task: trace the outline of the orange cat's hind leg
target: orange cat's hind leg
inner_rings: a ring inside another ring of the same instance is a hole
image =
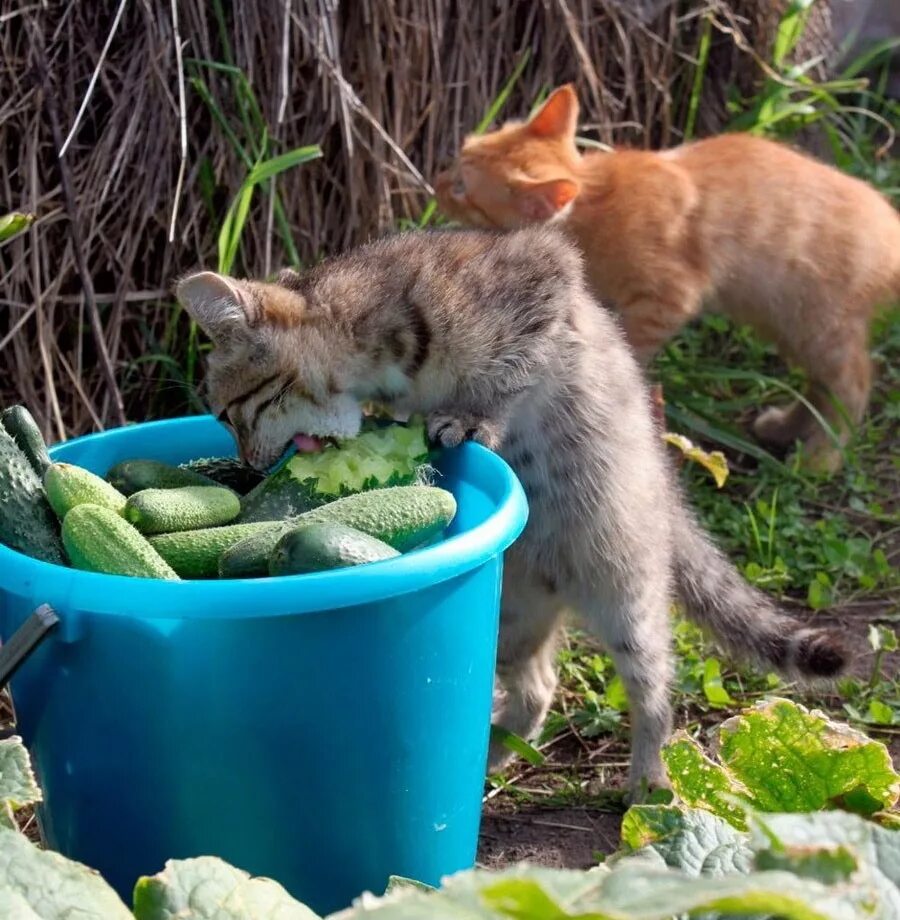
[[[840,340],[831,342],[820,352],[810,356],[805,363],[810,382],[807,400],[832,430],[833,434],[828,431],[807,405],[798,401],[786,407],[772,407],[761,413],[754,424],[754,432],[764,443],[786,447],[798,440],[802,442],[801,465],[808,470],[829,473],[837,471],[843,463],[843,448],[865,415],[871,387],[872,369],[865,329],[860,328],[851,332],[845,330]]]
[[[799,400],[784,406],[771,406],[759,414],[753,424],[753,433],[764,444],[776,447],[788,447],[798,440],[802,440],[810,434],[815,423],[814,417],[807,406]]]
[[[872,376],[872,364],[864,338],[851,346],[847,342],[843,352],[843,359],[828,377],[820,372],[812,383],[810,399],[837,435],[839,445],[818,422],[803,440],[802,466],[812,471],[831,473],[837,471],[843,464],[843,448],[849,441],[858,425],[862,422],[868,405]]]

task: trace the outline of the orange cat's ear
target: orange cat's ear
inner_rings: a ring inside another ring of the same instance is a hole
[[[519,213],[528,220],[538,222],[549,220],[576,198],[580,190],[577,183],[567,178],[542,182],[523,183],[514,188],[513,195]]]
[[[527,125],[529,132],[536,136],[544,138],[557,138],[574,137],[576,132],[579,112],[579,105],[576,93],[571,84],[566,84],[555,90],[530,120]]]
[[[176,287],[176,297],[188,313],[214,342],[222,342],[239,331],[256,322],[259,313],[255,298],[250,291],[237,280],[205,270],[181,280]]]

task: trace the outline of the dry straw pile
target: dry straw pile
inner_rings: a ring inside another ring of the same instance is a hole
[[[521,116],[540,93],[562,81],[575,80],[586,110],[586,133],[598,140],[647,145],[676,143],[686,119],[700,31],[710,21],[711,50],[698,121],[699,134],[721,127],[727,86],[750,90],[771,41],[780,5],[769,0],[355,0],[265,0],[228,4],[221,0],[48,0],[40,2],[0,6],[2,174],[2,208],[33,212],[38,218],[30,230],[0,249],[0,402],[26,401],[53,439],[154,414],[199,408],[182,381],[200,374],[186,322],[168,294],[176,274],[199,265],[216,267],[217,237],[225,212],[254,162],[306,144],[320,144],[323,156],[283,174],[255,194],[234,271],[260,275],[295,257],[284,241],[290,238],[303,261],[336,250],[420,215],[429,198],[428,179],[488,110],[519,64],[521,70],[503,112]]]

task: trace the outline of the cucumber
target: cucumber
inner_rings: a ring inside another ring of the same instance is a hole
[[[124,508],[124,518],[144,534],[158,534],[207,528],[229,523],[240,514],[240,500],[232,490],[219,486],[187,486],[179,488],[144,490],[129,496]]]
[[[379,539],[401,552],[426,542],[442,532],[455,515],[456,503],[451,493],[432,486],[405,486],[366,492],[344,498],[287,521],[238,523],[220,527],[151,536],[150,543],[183,578],[226,577],[249,577],[267,574],[268,558],[281,536],[302,522],[317,523],[332,521],[345,524]]]
[[[137,577],[178,580],[178,576],[139,532],[111,509],[97,505],[79,504],[65,515],[62,530],[63,542],[74,566],[88,571]]]
[[[87,470],[67,463],[53,463],[48,468],[44,477],[44,487],[48,501],[61,521],[74,506],[87,503],[105,507],[121,515],[124,510],[126,502],[125,496],[103,479]]]
[[[246,538],[261,531],[274,531],[275,537],[269,546],[270,550],[284,530],[284,522],[256,522],[243,524],[232,524],[218,527],[150,536],[149,542],[182,578],[194,579],[216,577],[220,558],[227,549]]]
[[[279,541],[285,534],[302,525],[302,517],[297,517],[285,522],[257,522],[258,529],[225,548],[217,560],[217,570],[219,578],[248,578],[261,577],[268,574],[269,560]]]
[[[31,413],[23,405],[16,405],[5,410],[0,416],[0,424],[13,439],[26,458],[29,464],[39,477],[43,478],[45,472],[51,461],[42,435]]]
[[[370,563],[400,556],[399,552],[382,541],[353,528],[334,522],[315,524],[306,524],[289,531],[281,537],[269,558],[268,571],[271,576],[292,575]]]
[[[456,514],[456,503],[452,494],[440,488],[428,486],[405,486],[363,492],[343,498],[308,512],[288,522],[275,522],[268,528],[262,527],[224,549],[218,564],[219,575],[224,578],[255,577],[267,574],[269,557],[285,532],[300,524],[335,522],[351,527],[383,542],[402,553],[428,541],[442,532]]]
[[[339,446],[331,445],[316,453],[297,453],[242,499],[241,521],[284,520],[345,496],[372,489],[411,484],[417,481],[430,454],[423,423],[380,425],[367,421],[368,428],[355,438],[342,441]]]
[[[350,526],[382,541],[402,553],[417,547],[443,532],[455,516],[457,508],[455,498],[449,491],[434,486],[413,485],[371,490],[342,498],[302,515],[301,520],[308,523],[335,521]]]
[[[215,480],[194,471],[166,464],[155,460],[135,459],[121,462],[110,469],[106,477],[108,481],[126,496],[148,489],[162,489],[179,488],[187,486],[219,486]]]
[[[232,489],[240,495],[246,495],[266,477],[263,473],[235,458],[227,457],[197,459],[180,465],[178,468],[195,472],[210,478],[219,484]]]
[[[34,558],[57,564],[65,564],[65,556],[59,534],[58,523],[47,501],[40,478],[6,429],[0,426],[0,543]]]

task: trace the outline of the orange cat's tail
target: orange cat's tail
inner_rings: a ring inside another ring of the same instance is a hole
[[[719,644],[740,659],[750,659],[766,667],[770,667],[790,678],[828,678],[838,676],[847,665],[850,656],[838,632],[818,627],[806,627],[781,609],[768,595],[750,585],[712,542],[688,510],[679,508],[681,516],[675,525],[675,586],[689,617],[711,632]]]

